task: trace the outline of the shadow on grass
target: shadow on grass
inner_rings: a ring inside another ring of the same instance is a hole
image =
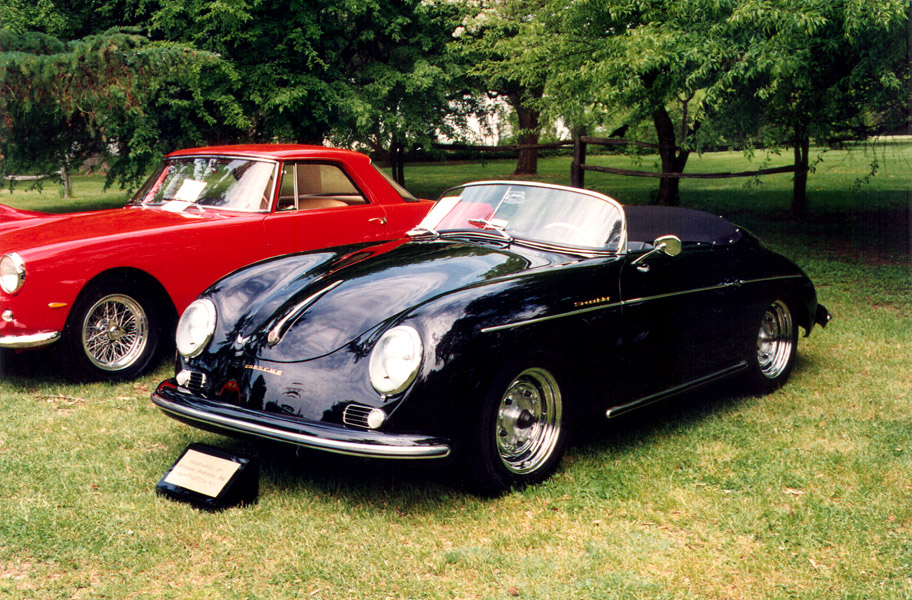
[[[400,514],[429,512],[442,505],[486,503],[491,500],[474,496],[460,477],[461,471],[455,464],[436,461],[399,461],[356,458],[303,449],[275,442],[224,437],[216,445],[230,452],[257,457],[261,466],[261,497],[281,491],[332,497],[352,506]],[[695,425],[708,418],[733,410],[743,401],[750,401],[739,384],[733,381],[714,384],[707,388],[652,405],[610,421],[605,420],[574,432],[567,454],[567,463],[575,462],[574,458],[583,455],[603,456],[606,465],[615,457],[634,453],[639,449],[656,443],[661,437]],[[562,494],[567,490],[557,481],[554,488],[531,487],[519,493],[538,495]],[[567,464],[564,469],[578,468]]]
[[[33,384],[54,382],[59,383],[63,381],[61,373],[65,369],[65,365],[58,364],[57,354],[52,347],[45,347],[26,351],[18,352],[10,350],[0,350],[0,374],[5,380],[10,382],[20,380],[23,386]]]
[[[454,467],[439,461],[401,461],[358,458],[311,450],[271,441],[225,437],[215,445],[228,451],[257,458],[260,464],[260,497],[288,490],[311,495],[330,496],[354,505],[381,511],[393,511],[399,514],[432,510],[436,506],[456,500],[469,500],[474,497],[461,486]]]
[[[754,397],[744,389],[743,382],[737,377],[654,403],[615,418],[587,424],[574,432],[575,436],[568,453],[580,452],[585,454],[603,452],[627,453],[639,447],[653,443],[661,437],[695,425],[704,420],[736,409],[741,403],[749,401]]]

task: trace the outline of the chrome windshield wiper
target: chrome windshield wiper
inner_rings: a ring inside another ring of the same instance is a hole
[[[471,218],[466,221],[470,224],[481,227],[485,230],[494,230],[500,234],[508,241],[513,241],[513,238],[505,230],[504,226],[492,220]]]
[[[416,227],[406,232],[406,236],[413,237],[429,236],[433,238],[437,238],[441,235],[437,231],[433,229],[420,226],[416,226]]]

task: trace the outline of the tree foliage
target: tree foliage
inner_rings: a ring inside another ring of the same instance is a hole
[[[242,127],[245,123],[232,98],[218,90],[216,72],[227,78],[230,74],[214,54],[167,42],[154,43],[132,31],[113,30],[66,42],[42,33],[15,34],[6,30],[0,31],[0,150],[3,174],[20,171],[50,173],[60,169],[66,175],[90,156],[100,156],[110,164],[109,182],[135,183],[166,148],[206,136],[214,126]]]
[[[794,212],[805,210],[809,144],[880,133],[910,120],[909,0],[472,0],[28,0],[3,0],[0,9],[0,145],[5,169],[67,167],[89,154],[106,154],[119,181],[134,181],[158,152],[191,143],[242,141],[284,141],[365,145],[382,155],[431,141],[453,123],[453,113],[477,106],[477,97],[506,97],[519,116],[519,143],[537,142],[542,122],[561,120],[573,129],[597,126],[653,132],[665,174],[683,173],[690,152],[718,146],[792,148],[796,158]],[[678,178],[662,178],[657,201],[677,203]],[[528,152],[516,172],[536,171]]]
[[[909,122],[910,94],[910,2],[901,0],[739,0],[730,17],[732,45],[737,51],[737,58],[719,85],[729,92],[719,98],[720,112],[739,114],[742,130],[757,143],[769,147],[792,147],[795,157],[796,170],[792,211],[797,217],[807,210],[806,190],[811,140],[824,144],[888,133]]]
[[[362,142],[377,150],[389,149],[394,143],[412,144],[427,140],[446,115],[449,71],[445,60],[445,43],[452,28],[447,21],[455,12],[451,6],[408,0],[326,0],[267,2],[256,0],[239,0],[229,3],[210,0],[163,1],[152,14],[151,31],[168,39],[180,39],[220,54],[234,65],[244,82],[238,96],[253,121],[251,136],[256,139],[321,143],[329,136],[346,143]]]
[[[679,173],[683,171],[691,150],[700,147],[701,139],[697,135],[706,116],[707,96],[705,91],[720,74],[729,3],[722,0],[581,0],[570,4],[550,0],[538,14],[539,26],[527,30],[545,43],[537,69],[549,72],[544,102],[556,109],[575,127],[588,127],[607,122],[634,128],[645,121],[651,125],[658,143],[663,173]],[[678,179],[663,178],[657,200],[664,204],[676,204],[678,200]],[[532,46],[532,38],[520,41],[525,46]]]
[[[446,117],[451,112],[450,91],[453,74],[446,46],[456,10],[451,6],[416,1],[396,2],[372,2],[346,2],[327,13],[326,63],[338,69],[331,78],[332,104],[335,109],[331,130],[336,139],[369,144],[375,151],[424,144],[434,140],[438,131],[446,129]]]
[[[48,16],[47,20],[31,19],[22,0],[9,0],[2,10],[27,38],[41,32],[57,36],[68,47],[51,55],[4,56],[7,63],[41,63],[43,69],[78,73],[93,41],[103,37],[123,51],[122,75],[87,87],[95,95],[122,93],[119,115],[111,103],[102,120],[98,109],[75,111],[67,109],[44,114],[44,132],[105,131],[96,142],[109,138],[115,127],[127,153],[159,151],[167,144],[233,141],[284,141],[320,143],[329,138],[348,144],[365,144],[378,151],[430,141],[449,113],[450,67],[445,46],[455,25],[449,23],[456,11],[452,5],[410,0],[284,0],[272,3],[261,0],[111,0],[38,0]],[[101,27],[142,25],[145,36],[115,39]],[[66,148],[66,154],[97,151],[84,136],[78,142],[55,139],[54,146]],[[19,107],[15,98],[7,103],[10,110],[35,111],[25,95]],[[114,53],[101,71],[105,77],[115,69]],[[123,92],[139,80],[139,72],[145,77],[141,88]],[[140,162],[130,163],[130,177],[140,169]],[[65,31],[84,36],[68,40]],[[182,131],[182,136],[166,135],[173,131]],[[77,120],[87,116],[83,127]]]
[[[653,126],[664,173],[682,173],[690,151],[727,144],[743,147],[790,147],[796,149],[795,212],[804,211],[809,139],[825,143],[835,138],[883,131],[892,114],[908,121],[909,95],[909,2],[901,0],[707,0],[546,0],[510,41],[516,52],[536,47],[533,61],[528,52],[509,62],[528,76],[545,77],[546,85],[541,106],[578,126],[610,122],[636,126],[647,121]],[[677,179],[663,177],[657,201],[671,205],[677,202]]]
[[[462,0],[463,21],[454,32],[455,41],[451,44],[458,61],[465,66],[468,77],[464,80],[470,93],[486,97],[494,97],[506,100],[516,113],[518,127],[517,140],[520,145],[533,145],[539,142],[542,126],[542,101],[550,69],[541,69],[540,64],[547,59],[541,52],[543,47],[540,43],[531,45],[524,43],[540,34],[536,30],[539,24],[535,17],[543,8],[544,0],[528,0],[521,2],[506,0]],[[520,149],[515,175],[537,174],[538,149]]]

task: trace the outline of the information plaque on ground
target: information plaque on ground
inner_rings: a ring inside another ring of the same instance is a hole
[[[202,444],[190,444],[156,485],[158,492],[172,499],[189,503],[199,508],[217,510],[236,505],[247,505],[256,501],[258,494],[259,469],[255,460],[227,452],[223,450]]]

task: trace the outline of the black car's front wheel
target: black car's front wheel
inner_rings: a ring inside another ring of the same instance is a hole
[[[749,351],[750,378],[755,390],[760,393],[768,393],[782,386],[789,376],[795,364],[797,352],[798,327],[791,310],[786,302],[780,299],[773,302],[765,310],[760,320],[756,336],[756,346]]]
[[[470,483],[477,491],[487,494],[497,494],[516,486],[522,486],[543,481],[552,474],[559,464],[566,442],[568,430],[568,408],[557,370],[543,362],[530,361],[519,367],[505,368],[495,378],[486,395],[476,431],[470,459]]]
[[[61,341],[66,361],[66,374],[72,378],[91,380],[129,379],[138,376],[150,367],[159,354],[161,333],[161,311],[150,295],[140,289],[107,284],[95,286],[82,294],[73,307]]]

